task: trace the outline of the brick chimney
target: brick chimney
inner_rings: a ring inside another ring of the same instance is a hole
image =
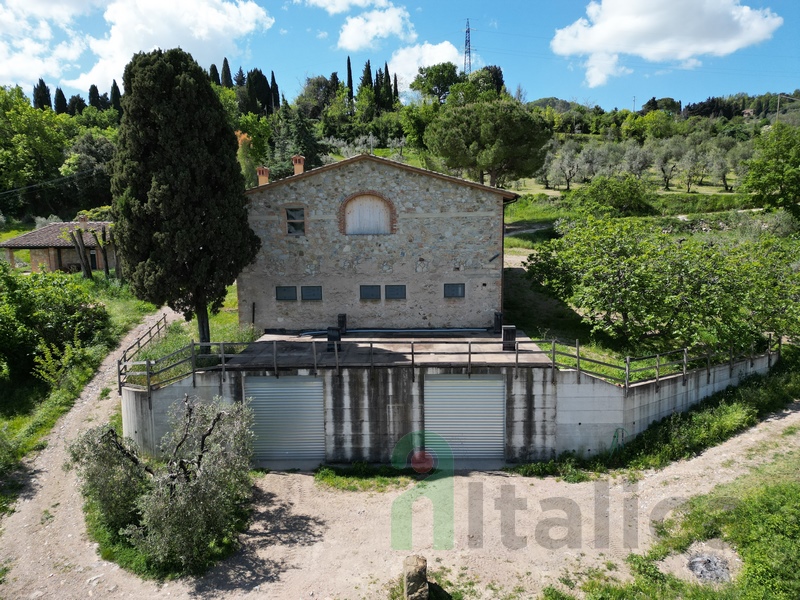
[[[77,220],[80,224],[84,225],[88,223],[88,217],[84,214],[82,214],[78,216]]]
[[[268,167],[264,166],[257,167],[258,186],[265,185],[269,183],[269,179],[270,171]]]
[[[296,155],[292,157],[292,161],[294,168],[294,175],[298,175],[304,173],[304,165],[305,157],[301,155]]]

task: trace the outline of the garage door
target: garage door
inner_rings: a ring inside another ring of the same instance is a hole
[[[502,376],[433,375],[425,377],[424,390],[424,407],[425,431],[435,433],[442,437],[449,446],[455,459],[504,460],[505,424],[505,383]],[[439,452],[445,449],[436,449],[436,442],[426,437],[426,448]]]
[[[266,377],[254,376],[245,378],[245,396],[252,399],[250,404],[254,414],[254,460],[259,461],[322,461],[325,457],[323,384],[320,378],[299,376],[293,377]]]

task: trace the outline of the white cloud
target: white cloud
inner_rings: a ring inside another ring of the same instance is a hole
[[[107,7],[104,17],[111,28],[104,38],[89,38],[88,43],[91,50],[98,58],[92,69],[65,83],[80,89],[87,89],[93,82],[102,88],[114,79],[120,80],[125,66],[136,52],[179,47],[191,53],[194,59],[204,67],[219,61],[222,56],[237,52],[235,41],[257,30],[266,30],[275,23],[266,11],[251,0],[233,2],[226,0],[173,0],[167,3],[160,0],[139,0],[135,3],[124,0],[114,0]]]
[[[391,7],[391,3],[387,0],[294,0],[295,4],[305,3],[306,5],[324,9],[331,15],[348,12],[354,8],[363,9],[372,7],[381,8]]]
[[[452,62],[459,66],[463,58],[460,52],[452,43],[446,41],[435,45],[428,42],[398,49],[393,53],[388,65],[391,72],[396,74],[398,78],[398,86],[401,91],[405,91],[418,73],[418,68],[445,62]]]
[[[724,56],[770,38],[775,30],[782,25],[783,19],[768,9],[754,9],[740,4],[740,0],[648,0],[644,2],[632,2],[628,0],[593,0],[586,8],[587,16],[556,32],[550,47],[557,54],[565,56],[588,56],[585,64],[587,84],[591,87],[602,85],[611,77],[627,74],[632,71],[620,64],[620,55],[633,55],[652,62],[678,61],[682,68],[695,68],[701,64],[698,57],[703,55]]]
[[[338,42],[338,48],[350,51],[356,51],[373,48],[376,40],[394,36],[398,37],[402,42],[413,43],[417,36],[407,10],[402,7],[391,6],[385,9],[369,11],[354,17],[348,17],[341,29]]]
[[[316,36],[314,36],[318,39],[327,39],[328,37],[328,31],[318,30]]]

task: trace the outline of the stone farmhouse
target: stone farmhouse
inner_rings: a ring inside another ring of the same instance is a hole
[[[241,324],[252,323],[257,330],[318,330],[338,325],[338,315],[346,314],[348,329],[490,328],[495,325],[495,315],[502,311],[503,243],[503,206],[519,197],[514,193],[368,155],[361,155],[305,172],[302,157],[294,157],[295,176],[269,183],[267,169],[258,170],[261,184],[248,192],[250,226],[263,241],[259,256],[238,276],[239,314]]]
[[[38,229],[0,243],[0,248],[4,248],[6,258],[12,267],[16,266],[14,252],[18,250],[30,250],[30,265],[32,271],[37,272],[42,268],[46,271],[80,271],[80,261],[70,233],[78,229],[82,231],[81,239],[91,268],[95,270],[104,268],[104,256],[91,232],[93,230],[99,233],[103,229],[109,230],[111,223],[104,221],[89,221],[83,216],[78,221],[52,223]],[[110,268],[115,268],[116,260],[113,245],[109,244],[106,249]]]
[[[201,349],[195,344],[156,361],[119,363],[123,434],[153,454],[167,430],[169,407],[187,393],[208,400],[218,395],[230,402],[249,400],[254,414],[254,461],[270,468],[312,468],[324,462],[390,462],[396,450],[408,442],[433,454],[437,461],[453,459],[455,468],[496,468],[508,463],[547,460],[567,451],[589,457],[614,448],[649,425],[753,373],[769,370],[774,354],[733,358],[726,364],[687,369],[692,362],[684,351],[681,370],[672,369],[647,381],[630,383],[630,362],[614,377],[600,378],[590,358],[559,350],[554,342],[533,341],[503,322],[503,209],[517,194],[364,154],[304,173],[302,157],[294,157],[295,175],[270,183],[267,169],[259,169],[260,185],[248,192],[250,225],[263,241],[259,255],[238,277],[239,319],[265,335],[233,354],[223,339]]]

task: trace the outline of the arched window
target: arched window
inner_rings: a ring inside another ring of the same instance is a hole
[[[349,199],[344,206],[344,232],[348,235],[383,234],[389,234],[393,232],[392,221],[392,208],[389,202],[378,196],[370,194],[362,194]]]

